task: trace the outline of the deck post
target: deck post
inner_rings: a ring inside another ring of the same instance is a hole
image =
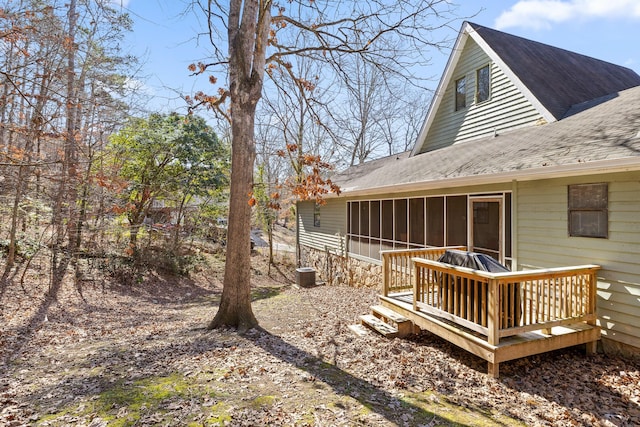
[[[418,265],[412,261],[411,263],[411,267],[413,270],[412,281],[413,279],[413,311],[418,311],[417,301],[419,297],[419,292],[422,292],[422,289],[420,289],[420,283],[422,283],[421,276],[422,272]]]
[[[488,362],[488,375],[489,375],[494,378],[498,378],[499,376],[499,363],[494,363]]]
[[[490,345],[497,346],[499,342],[500,318],[499,283],[497,279],[493,278],[488,281],[488,314],[487,318],[488,334],[487,340]],[[488,366],[487,373],[494,378],[498,378],[499,374],[499,363],[488,362]]]
[[[497,346],[499,342],[500,322],[499,286],[498,279],[493,278],[489,279],[488,286],[489,293],[488,294],[488,320],[487,324],[488,328],[488,342],[490,345]]]
[[[382,272],[383,292],[383,296],[389,296],[389,283],[390,279],[389,275],[390,275],[389,261],[390,255],[383,252],[382,255]]]
[[[592,271],[589,275],[588,297],[588,301],[587,314],[595,314],[596,310],[596,301],[597,283],[597,279],[596,272]],[[595,354],[597,351],[597,341],[593,341],[586,343],[586,354]],[[595,316],[592,320],[588,320],[586,324],[592,325],[596,325],[596,319]]]

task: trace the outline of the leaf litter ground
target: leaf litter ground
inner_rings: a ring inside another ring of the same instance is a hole
[[[602,355],[588,356],[578,347],[501,364],[501,378],[496,380],[484,375],[487,363],[426,332],[408,339],[386,339],[372,333],[359,338],[347,328],[377,300],[375,289],[320,286],[302,289],[293,286],[295,268],[285,255],[269,276],[264,256],[256,253],[252,258],[254,311],[263,329],[241,335],[232,330],[207,331],[205,327],[214,314],[221,292],[223,257],[208,254],[205,268],[185,279],[149,273],[133,284],[125,285],[99,280],[83,284],[82,297],[71,283],[61,287],[55,300],[45,297],[46,281],[34,276],[23,286],[9,282],[0,291],[0,425],[83,426],[165,425],[296,426],[431,426],[443,425],[640,426],[640,362]]]

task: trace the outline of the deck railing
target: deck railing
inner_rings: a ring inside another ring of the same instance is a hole
[[[415,249],[406,249],[381,251],[382,259],[383,285],[383,295],[387,296],[391,293],[413,290],[413,278],[414,270],[412,267],[412,258],[418,258],[432,260],[437,260],[448,249],[456,249],[465,250],[466,248],[462,246],[452,246],[448,247],[434,247]]]
[[[490,345],[498,345],[500,338],[536,330],[549,330],[553,327],[582,321],[595,325],[596,287],[596,272],[601,268],[596,265],[591,265],[500,273],[491,273],[451,265],[423,258],[413,258],[414,311],[423,311],[444,318],[485,336]]]

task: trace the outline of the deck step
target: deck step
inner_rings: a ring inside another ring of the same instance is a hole
[[[396,323],[401,323],[410,321],[409,319],[394,311],[393,310],[382,305],[374,305],[370,307],[374,316],[376,313],[383,317],[387,319]]]
[[[395,338],[398,334],[398,329],[386,323],[377,317],[372,314],[367,314],[365,315],[361,315],[360,317],[362,325],[368,326],[370,328],[376,331],[384,336],[388,338]]]
[[[359,336],[365,336],[369,334],[369,329],[364,326],[365,325],[359,324],[351,324],[353,325],[348,325],[348,328],[354,333]]]
[[[374,305],[370,307],[374,316],[395,326],[398,331],[398,337],[405,337],[413,332],[413,323],[407,318],[387,307],[382,305]]]

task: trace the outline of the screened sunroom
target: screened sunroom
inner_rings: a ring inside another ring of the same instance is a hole
[[[512,203],[510,191],[488,194],[465,194],[434,196],[378,199],[351,201],[347,202],[347,228],[348,250],[350,254],[381,261],[381,251],[430,247],[464,246],[475,252],[487,254],[508,267],[512,265]]]

